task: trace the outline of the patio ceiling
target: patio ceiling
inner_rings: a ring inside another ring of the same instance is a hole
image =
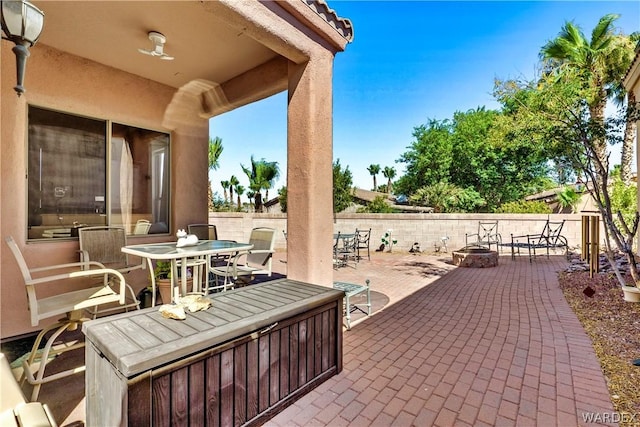
[[[198,1],[152,2],[126,1],[85,1],[81,2],[59,1],[33,1],[45,14],[45,24],[39,43],[176,88],[180,88],[192,80],[203,79],[220,85],[279,56],[277,53],[250,37],[246,33],[227,24],[223,18]],[[165,52],[176,58],[172,62],[139,53],[137,48],[152,49],[148,31],[158,31],[166,36]]]

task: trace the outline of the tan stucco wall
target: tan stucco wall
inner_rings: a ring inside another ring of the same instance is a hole
[[[0,230],[2,237],[0,244],[0,331],[2,339],[34,330],[28,321],[27,302],[23,282],[16,264],[4,241],[6,236],[12,235],[22,249],[30,267],[77,261],[78,241],[63,241],[36,243],[26,243],[26,115],[28,103],[65,112],[114,121],[139,127],[171,132],[172,178],[172,229],[194,222],[206,221],[206,197],[207,169],[208,120],[195,115],[184,118],[167,117],[165,112],[172,101],[175,89],[80,58],[69,55],[41,44],[34,46],[27,64],[25,84],[27,91],[20,99],[12,89],[15,84],[15,59],[9,42],[2,41],[1,61],[1,119],[0,162],[1,172],[0,195]],[[129,279],[140,288],[146,284],[146,271]],[[131,238],[129,243],[163,240],[163,237]]]

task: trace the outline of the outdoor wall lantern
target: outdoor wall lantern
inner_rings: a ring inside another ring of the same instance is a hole
[[[29,55],[29,47],[34,45],[40,36],[43,27],[44,19],[44,13],[34,5],[25,0],[2,0],[0,10],[1,26],[3,34],[1,38],[12,41],[15,45],[12,50],[16,56],[17,78],[17,84],[14,88],[19,97],[25,90],[23,85],[26,60]]]

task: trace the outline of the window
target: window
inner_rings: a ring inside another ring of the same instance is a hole
[[[165,133],[29,106],[28,148],[28,239],[74,237],[78,226],[113,225],[122,226],[130,233],[166,233],[169,229],[169,135]],[[151,226],[139,227],[135,224],[148,222]]]

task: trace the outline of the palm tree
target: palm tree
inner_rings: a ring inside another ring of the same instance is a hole
[[[249,205],[252,205],[255,196],[255,192],[251,190],[250,190],[246,192],[247,197],[249,200]]]
[[[380,167],[381,168],[379,164],[371,164],[367,169],[372,176],[373,178],[373,191],[377,191],[377,179],[376,175],[381,172],[380,171]]]
[[[234,188],[239,184],[239,180],[233,174],[230,178],[229,183],[229,199],[230,203],[234,203],[233,202],[234,194],[233,196]]]
[[[269,199],[268,195],[269,189],[273,187],[274,181],[279,177],[280,173],[279,167],[277,162],[265,162],[263,168],[264,182],[265,196],[265,200],[268,201]]]
[[[395,176],[396,176],[396,172],[395,168],[386,166],[382,171],[383,176],[388,179],[387,184],[387,193],[391,193],[392,181]]]
[[[257,212],[262,212],[262,199],[261,190],[265,188],[267,197],[268,197],[268,190],[273,185],[273,181],[279,176],[279,170],[277,162],[267,162],[264,158],[257,162],[251,155],[251,169],[241,164],[241,167],[249,179],[249,188],[255,192],[255,208]]]
[[[222,139],[218,137],[213,138],[215,139],[209,139],[208,152],[208,171],[209,173],[219,168],[219,158],[223,150]],[[208,192],[209,210],[213,210],[213,195],[211,179],[208,175]]]
[[[241,185],[236,185],[235,189],[237,196],[237,207],[238,211],[240,211],[242,207],[241,204],[241,196],[245,191],[245,187]]]
[[[558,213],[562,213],[563,210],[567,208],[571,208],[571,213],[574,213],[577,206],[580,201],[581,195],[577,192],[573,186],[565,186],[560,190],[556,194],[558,202]]]
[[[591,34],[591,41],[587,40],[581,29],[572,23],[568,22],[563,26],[558,36],[543,46],[540,54],[548,72],[561,73],[565,68],[576,71],[581,78],[584,89],[588,90],[587,103],[591,119],[599,126],[604,125],[604,116],[607,98],[607,90],[615,80],[609,60],[615,39],[613,22],[620,16],[616,14],[607,14],[601,18]],[[607,165],[606,142],[603,137],[598,137],[593,139],[597,158],[603,165]]]
[[[229,181],[224,180],[220,182],[220,183],[223,188],[224,194],[225,203],[228,203],[228,197],[227,188],[229,188]]]

